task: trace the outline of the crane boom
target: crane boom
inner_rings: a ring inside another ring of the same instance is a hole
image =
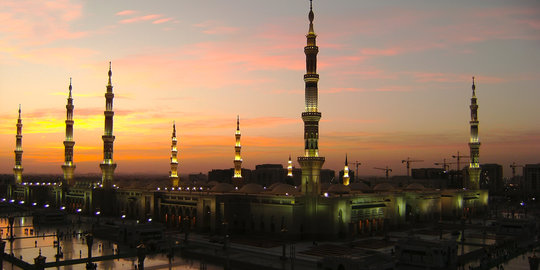
[[[402,163],[406,163],[407,173],[408,178],[410,175],[410,163],[413,162],[422,162],[425,160],[418,160],[410,159],[408,156],[406,160],[402,160]]]
[[[456,158],[457,160],[457,171],[461,170],[460,169],[460,159],[463,158],[470,158],[470,156],[462,155],[461,156],[458,150],[457,155],[452,155],[452,158]]]
[[[351,164],[356,166],[355,175],[355,182],[359,182],[357,180],[359,179],[358,172],[358,168],[360,164],[361,166],[361,163],[357,161],[353,162],[351,162]]]
[[[387,181],[389,177],[389,172],[392,172],[392,169],[388,168],[388,166],[384,167],[386,168],[382,168],[374,167],[374,169],[383,170],[385,171],[385,174]]]

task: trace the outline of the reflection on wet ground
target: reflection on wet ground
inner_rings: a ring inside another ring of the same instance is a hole
[[[90,224],[84,222],[80,223],[68,221],[65,225],[50,227],[34,227],[32,223],[32,217],[15,217],[13,232],[14,241],[9,241],[10,233],[8,228],[9,224],[7,218],[0,218],[0,235],[6,242],[5,252],[32,264],[34,260],[40,253],[47,258],[46,262],[52,262],[56,260],[57,248],[55,244],[57,230],[60,234],[60,247],[64,257],[59,260],[65,260],[87,258],[87,246],[84,235],[90,228]],[[181,269],[185,270],[194,269],[201,269],[201,264],[209,270],[214,270],[223,269],[223,267],[204,263],[198,260],[185,259],[179,256],[174,256],[171,260],[164,254],[159,254],[155,255],[148,255],[144,261],[145,269]],[[125,248],[109,241],[95,238],[92,247],[92,257],[117,254],[119,250],[121,254]],[[129,258],[119,259],[97,262],[97,269],[136,269],[137,259],[135,256]],[[55,269],[68,270],[86,269],[84,264],[75,265],[62,266]],[[4,261],[4,269],[14,270],[19,268]]]

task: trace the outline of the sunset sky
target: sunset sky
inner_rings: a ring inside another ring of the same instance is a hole
[[[73,81],[76,174],[100,172],[99,164],[102,160],[102,141],[108,61],[112,61],[114,93],[114,124],[116,173],[168,173],[172,125],[176,120],[179,142],[179,173],[184,174],[233,167],[236,115],[240,115],[243,167],[253,169],[257,164],[270,163],[286,164],[289,154],[295,158],[303,154],[303,124],[300,116],[304,108],[305,38],[308,28],[309,1],[305,0],[151,1],[116,0],[68,1],[1,0],[0,5],[0,173],[12,174],[18,105],[22,104],[24,173],[61,173],[64,149],[66,101],[70,76]],[[479,110],[480,162],[502,164],[506,177],[512,173],[508,165],[514,161],[519,164],[540,163],[540,1],[404,1],[314,0],[314,26],[320,51],[318,55],[320,127],[320,155],[326,157],[324,168],[341,170],[347,152],[350,161],[361,161],[360,175],[384,175],[376,167],[388,166],[394,170],[391,175],[406,174],[402,159],[409,158],[425,160],[412,167],[435,167],[434,162],[450,161],[457,151],[468,155],[471,85],[471,76],[476,76]]]

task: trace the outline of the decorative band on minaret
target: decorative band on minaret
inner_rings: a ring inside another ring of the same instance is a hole
[[[292,162],[290,154],[289,157],[287,169],[288,171],[287,176],[289,177],[293,177],[293,169]]]
[[[350,178],[349,174],[348,161],[347,154],[346,156],[344,169],[343,178],[343,185],[348,186],[349,184]]]
[[[65,160],[62,168],[64,176],[64,180],[67,185],[73,185],[74,183],[73,179],[74,171],[76,167],[73,161],[73,150],[75,143],[73,139],[73,127],[74,123],[73,116],[73,110],[74,108],[72,94],[72,82],[70,77],[69,94],[67,101],[66,110],[67,111],[65,123],[66,127],[65,136],[65,140],[63,143],[65,147]]]
[[[476,78],[472,77],[472,95],[470,109],[471,113],[470,128],[470,139],[469,143],[470,153],[469,176],[469,181],[468,188],[471,189],[476,190],[480,188],[479,185],[481,170],[479,163],[479,151],[480,145],[478,133],[478,108],[477,99],[475,91],[476,88],[475,83],[475,79]]]
[[[238,180],[242,179],[242,169],[241,164],[242,166],[241,149],[241,145],[240,143],[241,135],[239,127],[239,116],[237,116],[237,128],[235,134],[236,143],[235,146],[234,170],[234,174],[233,179]]]
[[[320,170],[325,160],[323,157],[319,157],[318,141],[319,135],[319,121],[322,115],[318,110],[318,84],[319,76],[317,73],[317,61],[318,47],[316,44],[316,35],[313,26],[314,14],[312,8],[312,3],[310,0],[310,10],[308,15],[309,23],[309,30],[307,36],[307,44],[304,48],[306,59],[306,74],[304,75],[305,89],[305,112],[302,113],[302,119],[304,123],[304,146],[305,152],[304,157],[299,157],[298,160],[302,169],[302,185],[301,190],[303,194],[320,195]]]
[[[21,109],[21,105],[19,104],[18,116],[17,125],[16,144],[16,148],[14,152],[15,154],[15,165],[13,169],[14,175],[14,180],[16,184],[18,184],[22,183],[22,174],[23,170],[22,163],[22,156],[23,152],[22,147],[22,126]]]
[[[170,178],[172,186],[174,187],[178,187],[179,185],[178,167],[178,163],[177,152],[178,154],[177,145],[177,141],[175,123],[173,122],[172,140],[171,149],[171,156],[170,161],[171,169],[169,178]]]
[[[105,94],[106,102],[106,110],[104,111],[105,119],[105,123],[104,134],[102,137],[104,147],[103,149],[104,157],[103,161],[100,165],[102,172],[102,184],[103,188],[112,188],[113,186],[114,171],[117,166],[117,164],[113,162],[113,145],[115,138],[113,134],[113,118],[114,114],[113,107],[113,100],[114,96],[113,91],[113,87],[111,81],[112,73],[111,64],[109,61],[108,82],[107,89]]]

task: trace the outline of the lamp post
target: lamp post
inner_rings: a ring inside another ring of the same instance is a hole
[[[138,267],[139,270],[144,270],[144,262],[146,255],[146,246],[143,244],[141,244],[137,246]]]
[[[282,241],[283,241],[282,252],[281,260],[287,260],[286,251],[286,246],[287,244],[286,239],[286,235],[288,231],[285,227],[281,229]]]
[[[88,260],[86,265],[86,269],[89,270],[95,270],[97,267],[97,265],[91,262],[92,254],[93,236],[91,233],[87,233],[89,234],[86,234],[86,241],[88,249]]]

